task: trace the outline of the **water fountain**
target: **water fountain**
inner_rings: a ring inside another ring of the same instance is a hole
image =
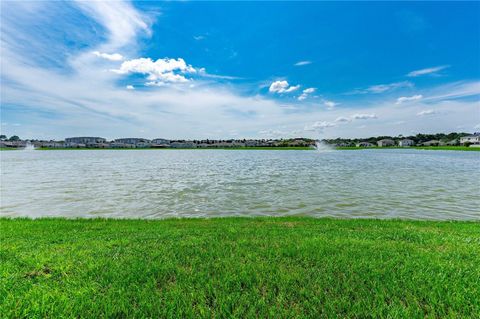
[[[29,141],[26,141],[26,144],[23,150],[28,151],[30,151],[35,150],[35,146]]]
[[[315,148],[317,151],[318,152],[329,152],[333,150],[333,148],[325,142],[322,140],[317,140],[315,144]]]

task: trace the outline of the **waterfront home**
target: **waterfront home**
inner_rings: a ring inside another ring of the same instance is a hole
[[[384,139],[377,141],[377,145],[380,147],[384,147],[395,146],[395,141],[391,139]]]
[[[119,139],[115,139],[115,143],[119,143],[127,145],[130,145],[126,147],[133,148],[146,148],[150,147],[151,143],[150,140],[143,138],[121,138]]]
[[[421,145],[426,146],[438,146],[440,145],[440,141],[436,140],[432,140],[425,142]]]
[[[409,139],[404,139],[399,141],[399,146],[402,147],[410,147],[415,145],[415,142],[413,140]]]
[[[106,142],[106,138],[96,137],[71,137],[65,139],[65,147],[72,147],[76,148],[81,147],[87,147],[85,146],[93,147],[97,144]]]
[[[23,148],[26,146],[26,142],[24,141],[0,141],[0,147],[5,148]]]
[[[52,142],[33,142],[33,145],[37,148],[61,148],[65,147],[64,143],[62,142],[50,141]]]
[[[460,143],[463,144],[467,143],[474,144],[480,144],[480,132],[477,132],[472,135],[465,136],[460,138]]]
[[[257,140],[246,140],[245,142],[245,146],[250,147],[255,147],[259,145],[259,141]]]
[[[191,141],[178,141],[170,143],[170,146],[173,148],[196,148],[196,144]]]
[[[171,141],[166,139],[160,138],[156,138],[151,141],[152,145],[152,147],[169,147]]]
[[[111,142],[110,144],[110,148],[135,148],[135,145],[133,144],[128,144],[116,142]]]
[[[363,141],[365,142],[360,142],[356,144],[356,147],[374,147],[375,145],[371,143],[367,142]]]
[[[446,145],[451,146],[455,146],[459,145],[459,140],[455,139],[454,140],[448,141],[446,144]]]

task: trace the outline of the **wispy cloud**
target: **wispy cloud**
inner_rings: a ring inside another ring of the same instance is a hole
[[[364,113],[360,114],[359,113],[352,115],[351,118],[357,120],[375,119],[379,118],[378,117],[377,115],[373,113],[369,114]]]
[[[303,66],[308,65],[312,63],[311,61],[306,60],[304,61],[300,61],[294,64],[294,66]]]
[[[337,125],[333,122],[323,121],[317,121],[310,125],[306,125],[304,128],[304,131],[315,131],[322,132],[327,128],[335,127]]]
[[[421,100],[424,97],[421,95],[412,95],[414,96],[406,97],[401,97],[397,98],[396,104],[399,105],[406,102],[409,102]]]
[[[352,120],[346,117],[340,116],[342,117],[337,117],[335,120],[335,122],[342,123],[346,123],[351,121]]]
[[[407,75],[409,77],[416,77],[426,75],[437,75],[439,71],[441,71],[449,67],[449,65],[443,65],[439,66],[421,69],[409,72]]]
[[[117,53],[110,54],[106,53],[102,53],[98,51],[93,51],[92,53],[96,56],[107,60],[114,61],[122,61],[124,58],[121,54]]]
[[[306,100],[309,95],[310,94],[314,92],[315,92],[316,88],[306,88],[308,89],[304,89],[302,93],[298,98],[299,101]]]
[[[323,105],[327,107],[327,109],[332,109],[337,106],[341,104],[339,103],[337,103],[333,101],[324,99],[322,101]]]
[[[385,84],[380,84],[371,86],[364,89],[359,89],[355,90],[349,93],[352,94],[378,94],[387,92],[402,88],[410,88],[415,87],[413,83],[409,81],[400,81],[402,82],[397,82]]]
[[[418,116],[425,116],[437,114],[438,112],[432,109],[427,109],[429,110],[424,110],[417,113]]]

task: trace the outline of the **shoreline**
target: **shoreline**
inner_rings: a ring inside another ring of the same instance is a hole
[[[12,219],[0,218],[1,237],[2,281],[0,307],[6,317],[75,317],[87,314],[92,317],[266,317],[272,314],[279,317],[377,317],[477,317],[480,313],[478,278],[480,273],[480,222],[312,218],[308,217],[266,217],[246,218],[232,217],[228,218],[147,220],[130,219]]]
[[[60,151],[65,150],[72,151],[93,150],[97,150],[101,151],[105,150],[118,151],[123,151],[128,150],[132,151],[147,150],[151,151],[156,150],[160,151],[179,150],[230,150],[234,151],[239,150],[306,150],[315,151],[315,147],[234,147],[230,148],[45,148],[35,149],[35,151]],[[381,150],[398,149],[409,150],[407,149],[422,150],[455,151],[480,151],[480,147],[449,146],[437,146],[425,147],[421,146],[405,147],[400,147],[396,146],[394,147],[331,147],[331,150],[343,151],[346,150]],[[0,148],[0,151],[22,151],[25,149],[4,148]]]

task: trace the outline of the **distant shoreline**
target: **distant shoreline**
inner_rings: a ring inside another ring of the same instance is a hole
[[[120,151],[131,150],[135,151],[144,150],[152,151],[153,150],[204,150],[237,150],[309,150],[314,151],[315,147],[233,147],[229,148],[226,147],[222,148],[39,148],[34,150],[47,151],[57,151],[66,150],[70,151],[93,150],[97,150],[101,151],[108,150]],[[397,146],[387,147],[332,147],[332,150],[377,150],[400,149],[432,150],[465,151],[480,151],[480,147],[450,146],[423,146],[401,147]],[[24,151],[20,148],[0,148],[0,151],[16,151],[14,150]]]

